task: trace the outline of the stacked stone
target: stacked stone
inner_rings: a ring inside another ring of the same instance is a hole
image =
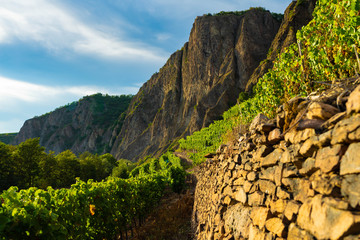
[[[340,239],[360,239],[360,85],[352,90],[341,88],[333,89],[320,95],[293,99],[279,108],[276,118],[271,120],[262,115],[257,116],[249,127],[249,132],[240,138],[234,146],[221,145],[216,154],[208,154],[209,158],[198,174],[198,182],[196,187],[193,220],[196,227],[197,239]]]

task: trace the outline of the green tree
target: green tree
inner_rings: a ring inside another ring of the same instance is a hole
[[[57,164],[56,174],[55,174],[57,178],[57,182],[56,187],[68,187],[76,181],[76,177],[80,177],[80,165],[79,161],[74,153],[73,154],[70,150],[66,150],[66,151],[60,153],[55,157]]]
[[[46,153],[44,152],[45,148],[39,145],[39,138],[32,138],[34,139],[29,139],[19,145],[14,155],[15,161],[15,168],[14,170],[15,174],[18,179],[18,186],[21,188],[26,188],[30,187],[35,186],[35,182],[40,170],[39,163],[42,159],[46,157]]]
[[[11,150],[9,146],[1,142],[0,143],[0,190],[3,190],[8,188],[13,185],[17,184],[15,179],[14,172],[14,158],[13,158]]]
[[[37,181],[37,186],[44,189],[48,187],[49,186],[56,186],[57,180],[56,172],[58,167],[57,162],[55,158],[54,152],[50,152],[48,155],[40,160],[39,165],[40,169],[38,183]]]

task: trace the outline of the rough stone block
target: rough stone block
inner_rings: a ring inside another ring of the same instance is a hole
[[[299,152],[302,156],[306,157],[310,157],[313,156],[313,153],[318,150],[321,146],[319,142],[319,140],[317,136],[313,136],[306,140],[301,147]]]
[[[322,172],[327,173],[333,170],[339,166],[340,157],[342,150],[342,145],[338,144],[338,145],[326,147],[319,150],[316,155],[315,162],[315,167],[321,169]]]
[[[261,191],[265,193],[270,195],[274,195],[275,193],[276,187],[274,183],[266,180],[260,180],[258,181],[257,182],[257,183],[259,187],[260,191]]]
[[[301,170],[300,168],[299,172],[301,175],[305,175],[309,176],[314,173],[314,172],[318,170],[319,169],[315,167],[315,159],[313,158],[307,158],[303,164]]]
[[[270,204],[271,213],[276,214],[280,214],[284,212],[288,201],[287,200],[279,199],[275,201],[271,201]]]
[[[224,214],[225,229],[227,229],[231,230],[235,239],[240,239],[240,237],[244,238],[248,238],[249,236],[249,229],[251,222],[250,213],[251,209],[250,207],[246,207],[241,204],[235,204],[237,205],[230,206]]]
[[[254,193],[248,195],[248,204],[251,206],[261,206],[264,202],[265,198],[265,194],[264,193],[259,191],[255,191]]]
[[[301,205],[301,204],[297,202],[292,200],[287,203],[284,213],[284,215],[289,221],[293,221],[298,212]]]
[[[354,173],[360,173],[360,143],[352,143],[347,150],[342,158],[340,166],[340,174],[342,175]]]
[[[265,224],[266,229],[280,237],[283,237],[285,232],[285,226],[281,219],[279,218],[271,218],[267,220]]]
[[[259,175],[259,178],[262,179],[272,181],[274,181],[274,178],[276,166],[272,167],[271,167],[264,169],[262,169]]]
[[[340,112],[339,109],[327,104],[319,102],[313,102],[309,107],[306,116],[306,118],[311,119],[319,119],[326,120],[330,118],[334,115]]]
[[[287,239],[290,240],[312,240],[315,238],[312,235],[304,230],[300,229],[295,223],[291,223],[289,227]]]
[[[248,173],[246,179],[249,181],[255,181],[257,178],[257,173],[253,171],[252,171]]]
[[[290,199],[290,194],[286,191],[282,189],[282,188],[278,186],[276,190],[276,196],[280,199]]]
[[[360,175],[346,175],[342,181],[341,190],[342,195],[346,197],[353,208],[360,204]]]
[[[319,239],[338,239],[342,237],[346,233],[347,233],[352,226],[356,225],[358,220],[351,212],[337,209],[328,205],[324,200],[322,195],[316,195],[315,197],[307,199],[304,203],[300,208],[297,220],[297,224],[302,228],[306,230]]]
[[[358,86],[350,95],[348,100],[346,104],[347,112],[347,114],[349,114],[353,112],[360,112],[360,86]]]
[[[241,187],[234,193],[233,197],[235,200],[244,204],[246,203],[247,199],[247,195],[243,188]]]
[[[269,133],[268,138],[268,140],[270,144],[274,144],[280,141],[283,137],[280,129],[278,128],[277,128],[273,130]]]
[[[265,207],[254,207],[251,212],[251,214],[250,216],[252,220],[252,223],[257,226],[261,229],[262,229],[265,227],[265,223],[266,221],[270,216],[269,209]]]
[[[261,162],[261,167],[267,167],[275,165],[281,159],[283,152],[283,150],[279,149],[275,149],[275,150],[266,156]]]
[[[340,143],[348,143],[350,142],[348,138],[349,133],[353,132],[360,127],[360,114],[357,114],[341,121],[336,124],[332,132],[332,136],[331,143],[333,145]]]

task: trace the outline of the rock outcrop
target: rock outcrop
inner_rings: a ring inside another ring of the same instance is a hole
[[[279,107],[277,116],[273,119],[267,119],[263,114],[255,118],[249,128],[249,132],[242,136],[233,145],[222,145],[215,156],[208,160],[200,167],[195,195],[193,219],[198,239],[318,239],[360,239],[360,162],[359,158],[360,144],[360,86],[352,85],[340,85],[327,91],[304,98],[298,97]]]
[[[268,11],[253,9],[240,16],[233,15],[217,16],[205,16],[196,18],[188,41],[182,49],[174,53],[160,71],[152,76],[142,87],[131,103],[121,132],[116,138],[111,153],[118,158],[126,158],[135,161],[150,154],[160,153],[178,138],[186,136],[208,125],[226,110],[235,103],[240,92],[244,91],[248,80],[253,71],[266,56],[268,50],[278,30],[280,24]]]
[[[305,0],[301,1],[292,1],[286,10],[284,14],[284,19],[274,40],[271,45],[267,56],[265,60],[261,62],[252,74],[246,86],[246,92],[251,92],[253,87],[257,83],[258,79],[264,75],[268,70],[272,68],[273,62],[276,58],[279,53],[283,52],[283,50],[291,45],[291,44],[296,43],[296,32],[306,25],[311,21],[314,8],[315,8],[316,0]]]
[[[20,131],[16,136],[12,144],[18,144],[30,138],[40,138],[40,145],[44,146],[47,151],[52,151],[58,153],[69,149],[77,155],[86,151],[93,153],[104,153],[110,151],[109,147],[111,138],[114,131],[114,125],[121,125],[125,115],[120,114],[125,113],[129,105],[131,98],[130,96],[104,96],[100,94],[94,95],[85,97],[79,101],[57,109],[54,111],[39,117],[32,118],[26,121]]]

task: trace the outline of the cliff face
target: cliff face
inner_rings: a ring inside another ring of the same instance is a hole
[[[53,151],[56,153],[69,149],[78,154],[87,151],[94,153],[103,153],[109,151],[109,142],[112,136],[114,130],[113,128],[115,124],[121,125],[121,114],[126,111],[131,99],[129,96],[122,96],[118,97],[104,96],[100,94],[85,97],[78,102],[73,103],[42,116],[27,120],[15,138],[12,144],[18,144],[30,138],[40,138],[40,144],[45,147],[47,151]]]
[[[360,184],[360,86],[342,86],[305,98],[295,98],[279,108],[276,118],[269,120],[263,114],[254,119],[247,133],[243,135],[231,145],[222,145],[214,156],[198,168],[193,215],[193,221],[197,237],[194,239],[273,239],[277,238],[290,239],[360,239],[360,220],[359,216],[360,202],[359,188]],[[291,122],[290,127],[284,123]]]
[[[132,100],[121,132],[113,139],[114,143],[111,152],[117,158],[126,158],[134,161],[150,154],[160,153],[174,141],[206,126],[221,115],[227,109],[236,102],[239,93],[245,89],[248,79],[254,70],[265,57],[279,27],[279,22],[275,20],[269,12],[253,9],[241,16],[232,15],[220,16],[203,16],[196,19],[191,32],[189,40],[182,49],[173,54],[163,68],[141,87],[140,91]]]
[[[266,58],[255,70],[252,74],[246,86],[246,91],[251,93],[253,86],[257,84],[258,79],[264,75],[273,65],[273,61],[275,60],[277,55],[282,52],[286,48],[292,44],[296,42],[296,32],[306,25],[310,22],[312,18],[312,14],[316,4],[316,0],[305,0],[303,1],[298,1],[290,3],[284,14],[284,19],[274,40],[271,45],[269,52]]]

